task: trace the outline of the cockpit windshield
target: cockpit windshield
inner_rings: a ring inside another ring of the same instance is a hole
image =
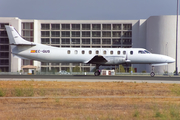
[[[139,50],[138,53],[141,54],[150,54],[150,52],[146,50]]]
[[[145,53],[150,54],[150,52],[146,50],[145,51],[144,49]]]

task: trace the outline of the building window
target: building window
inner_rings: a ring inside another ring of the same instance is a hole
[[[9,51],[9,45],[0,45],[0,51]]]
[[[117,31],[113,32],[113,37],[121,37],[121,32]]]
[[[0,44],[9,44],[9,39],[7,38],[0,38]]]
[[[124,45],[125,44],[131,45],[132,44],[132,40],[130,39],[124,39],[122,40]]]
[[[102,27],[103,25],[103,30],[111,30],[111,24],[103,24]]]
[[[90,39],[82,39],[82,44],[90,44]]]
[[[104,49],[103,54],[106,54],[106,50],[105,51]]]
[[[112,40],[113,44],[112,42],[113,45],[120,44],[121,44],[121,39],[114,39]]]
[[[9,53],[7,52],[0,52],[0,58],[9,58]]]
[[[51,37],[60,37],[60,32],[58,31],[51,31]]]
[[[72,24],[72,30],[80,30],[80,24]]]
[[[111,39],[102,39],[102,44],[111,44]]]
[[[50,42],[49,38],[42,38],[41,41],[42,44],[50,44]]]
[[[61,34],[62,37],[70,37],[70,31],[62,31]]]
[[[127,32],[123,32],[123,37],[132,37],[132,31],[125,31]]]
[[[101,32],[95,31],[93,32],[92,33],[92,37],[101,37]]]
[[[72,37],[80,37],[80,32],[76,31],[72,31]]]
[[[82,24],[82,30],[90,30],[90,24]]]
[[[103,37],[111,37],[111,32],[107,31],[103,31],[102,34]]]
[[[92,24],[92,30],[101,30],[101,24]]]
[[[89,54],[92,54],[92,51],[90,49]]]
[[[62,30],[70,30],[70,24],[62,24]]]
[[[120,55],[120,51],[117,51],[117,54]]]
[[[0,29],[5,29],[5,25],[9,25],[9,23],[0,23]]]
[[[23,24],[22,27],[23,25],[23,29],[33,29],[34,28],[34,24],[32,23],[25,23],[27,22],[21,24]]]
[[[70,44],[70,39],[61,39],[61,44]]]
[[[60,24],[51,24],[51,29],[54,30],[60,30]]]
[[[9,67],[0,67],[0,71],[3,72],[9,72]]]
[[[50,28],[50,24],[41,24],[41,29],[44,30],[49,30]]]
[[[32,36],[33,38],[33,31],[31,31],[23,30],[23,36],[22,34],[23,37]]]
[[[100,39],[92,39],[92,44],[101,44],[101,43]]]
[[[0,31],[0,36],[7,36],[7,32],[5,31]]]
[[[73,44],[80,44],[80,39],[72,39],[71,42]]]
[[[52,38],[51,40],[51,44],[60,44],[60,39],[58,39]]]
[[[123,29],[126,30],[132,30],[132,24],[123,24]]]
[[[82,33],[82,37],[90,37],[90,32],[88,31],[83,31]]]
[[[113,24],[113,30],[121,30],[121,24]]]
[[[50,37],[50,32],[48,31],[41,31],[41,37]]]

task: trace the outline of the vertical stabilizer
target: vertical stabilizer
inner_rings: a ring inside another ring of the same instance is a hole
[[[32,46],[32,43],[23,39],[16,30],[13,26],[10,26],[6,25],[6,27],[5,25],[8,36],[10,45],[24,45],[22,44],[27,45],[31,44]]]

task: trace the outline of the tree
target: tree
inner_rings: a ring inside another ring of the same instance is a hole
[[[73,72],[80,72],[80,67],[79,66],[75,66],[73,69]]]
[[[135,69],[132,67],[129,68],[129,73],[131,73],[131,70],[134,74],[135,73]]]
[[[119,67],[120,71],[118,72],[125,73],[125,69],[124,69],[123,65],[119,65]]]

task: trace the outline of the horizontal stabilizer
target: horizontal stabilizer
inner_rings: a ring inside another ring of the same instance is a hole
[[[151,66],[157,66],[168,65],[168,63],[163,63],[159,64],[151,64]]]
[[[13,54],[13,57],[23,59],[28,60],[32,60],[27,58],[26,58]]]
[[[9,45],[21,46],[36,46],[36,44],[31,44],[33,43],[29,44],[16,44],[13,43]]]

